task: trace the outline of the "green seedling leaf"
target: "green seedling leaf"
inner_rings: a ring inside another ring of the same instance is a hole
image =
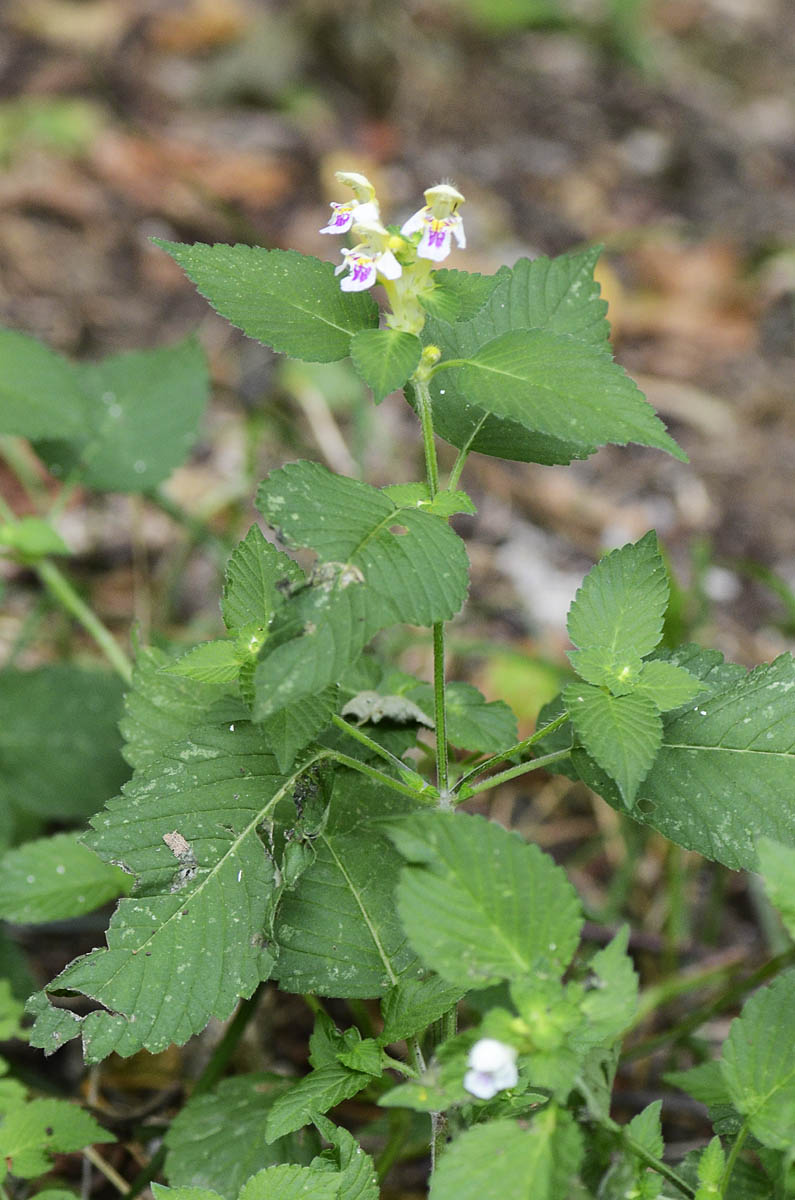
[[[791,1036],[792,1014],[795,1009],[795,970],[789,970],[767,987],[754,994],[744,1005],[741,1015],[732,1024],[722,1054],[721,1069],[734,1106],[747,1120],[752,1132],[764,1145],[775,1149],[791,1151],[795,1142],[795,1044]]]
[[[320,1068],[311,1072],[275,1101],[268,1115],[265,1133],[266,1140],[270,1143],[309,1124],[315,1116],[324,1114],[341,1102],[356,1095],[370,1083],[373,1076],[349,1068],[338,1063]]]
[[[349,997],[379,997],[418,964],[395,912],[393,893],[401,865],[400,858],[376,823],[391,815],[411,811],[418,803],[345,771],[336,773],[329,813],[323,827],[312,840],[314,860],[301,875],[293,889],[282,897],[275,924],[275,936],[279,949],[274,975],[283,990]]]
[[[262,1135],[264,1122],[272,1104],[291,1087],[291,1081],[278,1076],[266,1074],[238,1075],[222,1081],[213,1092],[190,1099],[171,1124],[165,1138],[167,1152],[165,1174],[172,1187],[206,1187],[228,1200],[236,1200],[240,1189],[247,1179],[263,1168],[286,1161],[308,1164],[316,1150],[316,1139],[289,1136],[268,1145]]]
[[[80,438],[85,426],[85,400],[72,365],[32,337],[6,329],[0,329],[0,358],[3,368],[0,384],[0,433],[20,436],[33,440],[44,438]]]
[[[82,429],[67,440],[59,440],[56,432],[44,432],[37,448],[53,472],[63,477],[76,469],[85,483],[96,490],[124,492],[148,491],[163,482],[186,458],[195,441],[200,420],[208,399],[209,385],[205,357],[198,343],[192,337],[177,345],[150,351],[137,351],[114,356],[96,364],[75,364],[73,372],[84,397],[84,420]]]
[[[506,1195],[515,1200],[556,1200],[569,1194],[569,1186],[580,1164],[583,1154],[582,1137],[570,1114],[551,1105],[534,1118],[528,1130],[513,1120],[501,1119],[471,1128],[456,1139],[441,1158],[432,1179],[430,1200],[505,1200]]]
[[[770,901],[779,912],[785,925],[791,936],[795,939],[795,848],[779,844],[766,837],[761,837],[758,844],[758,869],[763,878],[766,892]]]
[[[473,514],[477,511],[473,502],[466,492],[458,490],[453,491],[441,490],[432,500],[427,484],[420,482],[389,485],[380,490],[401,507],[416,507],[447,518],[460,513]]]
[[[575,682],[564,689],[563,699],[578,737],[585,750],[616,783],[626,807],[632,808],[640,784],[650,771],[662,741],[662,722],[656,707],[646,696],[635,694],[614,696],[599,688]]]
[[[758,870],[758,841],[767,836],[786,846],[795,846],[795,809],[781,799],[795,794],[795,663],[788,653],[747,673],[733,664],[725,664],[715,652],[696,654],[686,647],[681,656],[673,655],[670,660],[685,667],[705,684],[704,692],[691,703],[663,718],[663,741],[652,768],[638,789],[633,816],[678,844],[737,869]],[[624,808],[620,793],[604,771],[582,749],[575,749],[571,756],[580,777],[617,809]]]
[[[263,932],[272,917],[274,901],[274,866],[257,832],[298,779],[282,777],[257,728],[243,721],[231,727],[210,726],[199,730],[136,775],[121,796],[95,817],[89,843],[104,859],[120,862],[137,879],[139,895],[120,901],[107,934],[108,945],[73,961],[50,986],[52,991],[87,994],[101,1006],[80,1021],[86,1062],[98,1062],[114,1050],[125,1057],[144,1047],[154,1053],[173,1043],[181,1044],[204,1027],[212,1016],[227,1020],[240,997],[247,997],[270,972],[274,958],[263,946]],[[51,1023],[40,1012],[30,1040],[50,1053],[58,1047]]]
[[[422,344],[416,335],[388,328],[380,329],[364,329],[355,334],[351,342],[351,355],[357,371],[373,392],[375,403],[379,403],[387,396],[404,385],[415,371],[420,359]]]
[[[220,639],[198,645],[165,668],[169,673],[177,675],[203,683],[221,684],[234,682],[239,676],[241,665],[241,657],[234,641]]]
[[[460,985],[449,983],[437,975],[423,978],[409,978],[402,980],[385,995],[381,1003],[384,1026],[378,1040],[384,1045],[405,1039],[425,1029],[457,1004],[465,993]]]
[[[17,559],[25,563],[34,563],[45,557],[53,555],[68,555],[72,552],[54,528],[46,521],[36,517],[23,517],[13,522],[0,525],[0,547],[7,547]]]
[[[635,659],[650,654],[660,642],[669,593],[667,573],[658,548],[656,535],[652,530],[639,541],[608,553],[589,572],[570,607],[567,626],[571,640],[578,647],[597,647],[618,656],[627,655],[636,671]]]
[[[36,668],[30,671],[6,669],[0,675],[0,810],[34,815],[61,823],[77,820],[95,812],[120,786],[129,773],[121,756],[121,739],[116,728],[122,709],[122,683],[111,673],[64,664]],[[42,753],[42,730],[46,730],[46,753]]]
[[[303,581],[304,573],[295,562],[268,542],[257,525],[252,525],[244,539],[238,544],[227,565],[221,606],[224,621],[230,632],[244,629],[250,626],[267,628],[270,621],[283,596],[284,590]]]
[[[187,245],[154,240],[176,260],[199,290],[219,313],[249,336],[293,357],[312,362],[330,362],[346,357],[350,352],[351,339],[358,331],[378,326],[378,309],[368,292],[342,293],[332,265],[294,251],[272,250],[242,245]]]
[[[606,687],[615,697],[629,694],[637,689],[643,665],[640,656],[629,654],[620,654],[608,647],[593,646],[585,649],[566,652],[575,671],[582,680],[597,687]]]
[[[380,1046],[373,1038],[367,1038],[356,1042],[348,1048],[340,1051],[337,1055],[337,1061],[351,1069],[375,1076],[381,1074],[382,1064],[382,1054]]]
[[[66,1101],[50,1099],[37,1099],[14,1107],[5,1113],[0,1129],[0,1161],[3,1165],[2,1176],[6,1171],[19,1178],[33,1178],[49,1170],[53,1154],[82,1150],[86,1145],[115,1141],[114,1137],[108,1133],[83,1109]]]
[[[536,847],[479,816],[433,812],[414,815],[390,830],[390,836],[410,865],[402,870],[397,892],[398,912],[409,939],[425,964],[449,982],[468,988],[481,988],[505,979],[516,979],[541,970],[562,971],[569,962],[577,944],[582,920],[576,895],[560,869]]]
[[[595,954],[589,965],[596,978],[596,986],[588,990],[580,1006],[582,1012],[587,1019],[587,1032],[596,1044],[610,1045],[631,1025],[636,1013],[638,1004],[638,978],[631,959],[627,952],[629,936],[629,927],[625,925],[606,947]]]
[[[102,861],[96,854],[80,843],[75,835],[63,833],[33,841],[6,853],[0,865],[0,918],[19,924],[32,924],[74,917],[94,910],[128,892],[131,884],[130,877],[117,867]]]

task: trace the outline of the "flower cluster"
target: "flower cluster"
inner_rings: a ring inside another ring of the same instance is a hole
[[[470,1051],[467,1062],[469,1068],[464,1079],[464,1088],[479,1099],[489,1100],[500,1091],[516,1086],[518,1080],[518,1072],[516,1064],[517,1050],[513,1047],[492,1038],[483,1038],[474,1044]]]
[[[461,249],[466,245],[462,219],[457,210],[465,198],[451,184],[441,184],[427,189],[424,193],[426,204],[405,222],[399,236],[392,236],[380,222],[380,210],[373,186],[365,176],[351,172],[336,172],[336,178],[354,191],[354,199],[346,203],[331,202],[332,213],[328,223],[319,231],[324,234],[344,234],[351,230],[359,240],[352,250],[342,250],[343,260],[336,272],[349,271],[340,284],[342,291],[362,291],[378,281],[395,281],[402,276],[404,267],[421,260],[437,263],[443,261],[450,253],[453,237]],[[411,256],[409,261],[401,263],[394,252]]]

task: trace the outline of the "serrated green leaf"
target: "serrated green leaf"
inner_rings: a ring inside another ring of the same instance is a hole
[[[653,766],[638,790],[633,816],[688,849],[693,849],[734,869],[757,870],[759,838],[764,836],[795,847],[795,808],[781,799],[795,794],[795,663],[788,653],[747,673],[732,664],[723,664],[714,651],[699,657],[689,652],[682,663],[675,654],[671,659],[702,679],[708,688],[693,703],[663,718],[663,741]],[[618,790],[588,755],[576,748],[571,755],[579,776],[616,808],[624,808]],[[716,680],[717,691],[709,693],[710,679]]]
[[[680,707],[692,700],[702,692],[703,688],[700,680],[681,667],[677,667],[673,663],[656,660],[651,660],[642,665],[635,689],[638,693],[648,695],[659,711],[664,712]]]
[[[731,1104],[731,1097],[718,1060],[714,1060],[680,1071],[667,1072],[664,1076],[665,1081],[686,1092],[694,1098],[710,1108]]]
[[[44,557],[55,555],[69,555],[71,551],[55,529],[46,521],[36,517],[27,516],[0,526],[0,547],[8,547],[19,560],[29,563],[34,563]]]
[[[422,482],[412,482],[414,483],[389,485],[381,489],[382,493],[390,498],[400,507],[418,507],[442,517],[450,517],[459,513],[474,514],[477,510],[470,497],[465,492],[458,490],[451,491],[445,490],[439,491],[432,499],[427,484]]]
[[[567,654],[576,673],[583,680],[598,687],[607,687],[614,696],[626,695],[636,690],[643,664],[640,656],[632,654],[620,654],[608,647],[592,646],[581,650],[569,651]]]
[[[94,853],[78,841],[76,835],[64,833],[30,842],[7,853],[0,864],[0,917],[18,924],[46,922],[77,916],[93,910],[129,891],[131,878],[117,867],[104,862]]]
[[[196,439],[199,422],[207,402],[209,386],[205,357],[197,341],[192,338],[174,346],[117,355],[96,364],[75,364],[75,378],[84,396],[84,426],[67,441],[58,441],[56,432],[47,434],[38,443],[39,452],[54,472],[62,476],[78,468],[84,482],[95,490],[125,492],[147,491],[164,481],[186,458]]]
[[[351,1069],[375,1076],[380,1074],[382,1069],[382,1053],[379,1044],[371,1037],[354,1042],[349,1048],[340,1051],[337,1055],[337,1061]]]
[[[267,627],[285,589],[302,582],[304,574],[299,565],[268,542],[257,525],[252,525],[245,537],[236,547],[227,565],[221,606],[225,624],[230,631],[236,631],[251,625]]]
[[[636,543],[626,545],[607,554],[594,566],[585,578],[569,610],[567,626],[570,639],[578,647],[601,647],[615,654],[644,657],[653,651],[660,641],[669,592],[667,573],[657,545],[656,535],[652,530]]]
[[[613,696],[594,686],[576,683],[564,689],[563,698],[575,730],[584,749],[616,783],[626,806],[632,808],[640,784],[651,768],[662,742],[662,722],[656,707],[647,697],[636,694]]]
[[[754,994],[745,1004],[740,1016],[733,1021],[722,1053],[721,1069],[735,1108],[747,1118],[751,1131],[765,1145],[775,1149],[791,1151],[795,1146],[795,1042],[792,1037],[793,1013],[795,1009],[795,970],[789,970],[767,987]]]
[[[552,1106],[534,1118],[528,1130],[514,1121],[502,1119],[476,1126],[461,1134],[445,1151],[432,1178],[429,1200],[504,1200],[508,1195],[514,1200],[557,1200],[569,1194],[569,1186],[584,1154],[581,1135],[570,1114]]]
[[[437,369],[433,379],[442,387],[448,386],[442,376],[452,376],[452,387],[463,394],[467,401],[488,413],[515,421],[529,431],[578,445],[582,452],[589,452],[595,445],[636,443],[662,449],[681,459],[686,458],[625,371],[599,350],[572,338],[538,330],[509,330],[481,346],[473,355],[444,370]]]
[[[720,1200],[722,1193],[722,1180],[726,1165],[726,1159],[719,1137],[713,1137],[700,1156],[697,1170],[700,1187],[696,1193],[695,1200]]]
[[[638,977],[631,959],[627,952],[630,927],[624,926],[604,949],[597,952],[589,964],[598,981],[597,985],[588,991],[580,1007],[587,1020],[587,1029],[589,1036],[594,1038],[594,1044],[602,1043],[609,1045],[631,1025],[638,1008]]]
[[[480,311],[497,286],[504,281],[503,270],[492,276],[485,276],[481,274],[443,268],[434,272],[432,279],[433,286],[431,290],[419,295],[419,301],[428,313],[435,318],[449,323],[468,321]]]
[[[284,1161],[308,1164],[316,1150],[316,1140],[289,1136],[269,1145],[264,1138],[265,1121],[271,1105],[291,1087],[291,1081],[275,1075],[251,1074],[235,1076],[222,1081],[212,1093],[193,1097],[179,1112],[166,1133],[165,1142],[168,1151],[164,1170],[169,1183],[174,1187],[207,1187],[229,1200],[235,1200],[243,1183],[262,1168]]]
[[[197,645],[164,668],[167,672],[203,683],[223,684],[235,681],[239,675],[241,663],[234,640],[218,639]]]
[[[152,647],[142,649],[137,656],[133,672],[132,686],[125,696],[123,718],[118,725],[125,739],[124,757],[134,768],[146,767],[157,761],[165,749],[187,738],[190,731],[204,722],[232,723],[250,718],[250,714],[240,699],[230,694],[228,684],[212,685],[208,684],[198,685],[193,681],[170,674],[165,670],[174,660],[162,650]]]
[[[123,684],[111,673],[64,664],[41,667],[26,672],[8,668],[0,674],[0,807],[29,813],[58,822],[69,822],[95,812],[110,795],[116,793],[129,772],[121,756],[121,742],[116,725],[121,714]],[[46,753],[44,747],[42,730],[46,730]]]
[[[333,265],[296,252],[241,245],[186,245],[155,239],[156,243],[176,260],[199,290],[219,313],[249,336],[291,356],[311,362],[331,362],[349,355],[351,338],[356,332],[377,326],[378,309],[368,292],[343,293],[335,276]]]
[[[766,892],[770,901],[779,912],[785,925],[791,936],[795,939],[795,848],[782,845],[766,837],[760,837],[758,844],[758,869],[763,878]]]
[[[22,1036],[21,1020],[24,1010],[24,1004],[14,996],[10,979],[0,977],[0,1041],[6,1041]],[[0,1060],[0,1077],[5,1073],[6,1065],[4,1060]]]
[[[312,1164],[315,1169],[325,1168],[337,1171],[341,1177],[339,1200],[377,1200],[380,1194],[377,1175],[371,1155],[365,1153],[354,1137],[345,1129],[335,1125],[325,1117],[317,1116],[314,1122],[321,1135],[331,1143],[331,1147],[323,1152]]]
[[[51,1156],[56,1153],[68,1153],[79,1150],[90,1144],[112,1142],[115,1138],[108,1133],[83,1109],[66,1101],[51,1099],[37,1099],[10,1109],[5,1115],[0,1126],[0,1160],[3,1177],[7,1171],[19,1178],[32,1178],[45,1172],[51,1167]]]
[[[282,777],[257,728],[241,721],[232,728],[211,726],[199,730],[137,774],[120,797],[94,818],[89,844],[104,858],[121,863],[136,877],[139,894],[120,902],[107,933],[107,949],[96,949],[71,963],[50,985],[51,990],[86,994],[102,1006],[81,1020],[85,1061],[98,1062],[114,1050],[125,1057],[144,1047],[155,1053],[173,1042],[181,1044],[204,1027],[212,1016],[227,1020],[239,998],[249,996],[272,967],[272,956],[263,947],[263,932],[270,919],[274,902],[274,866],[257,832],[298,777]],[[33,1044],[52,1052],[51,1025],[37,1021],[31,1036]]]
[[[287,545],[313,547],[323,565],[314,570],[311,584],[290,596],[279,611],[255,674],[255,717],[261,720],[303,696],[315,694],[340,678],[377,630],[398,622],[427,625],[450,618],[461,606],[466,595],[468,562],[463,543],[442,518],[413,507],[400,507],[386,495],[359,481],[333,475],[320,464],[301,462],[277,470],[260,486],[257,502],[267,519],[278,528]]]
[[[402,870],[397,892],[397,907],[410,941],[425,964],[451,983],[467,987],[484,987],[504,979],[516,979],[542,969],[561,970],[569,963],[577,944],[581,922],[578,899],[560,868],[536,847],[479,816],[428,812],[411,816],[390,830],[390,836],[411,864]]]
[[[624,1148],[620,1158],[612,1165],[600,1187],[600,1195],[604,1195],[605,1200],[622,1200],[629,1195],[640,1200],[654,1200],[662,1194],[664,1181],[659,1174],[649,1169],[645,1162],[629,1148]],[[662,1156],[664,1148],[660,1123],[661,1101],[656,1101],[648,1106],[631,1120],[626,1128],[631,1137],[649,1153],[659,1160]]]
[[[342,1182],[341,1175],[328,1173],[308,1167],[281,1164],[261,1171],[246,1183],[240,1193],[239,1200],[339,1200]]]
[[[314,860],[280,902],[275,925],[275,938],[280,951],[273,972],[283,991],[350,997],[374,997],[382,994],[417,964],[394,909],[393,892],[401,866],[398,855],[375,823],[394,813],[410,811],[417,803],[345,771],[336,772],[329,813],[324,827],[313,840]]]
[[[82,435],[85,423],[85,402],[72,365],[31,336],[6,329],[0,329],[0,356],[3,366],[0,382],[0,432],[25,437],[31,440],[47,437],[68,439]]]
[[[270,1143],[309,1124],[314,1116],[323,1114],[344,1100],[352,1097],[362,1090],[371,1082],[372,1076],[346,1067],[339,1063],[320,1068],[311,1072],[275,1101],[268,1115],[265,1134],[266,1140]]]
[[[422,344],[416,335],[389,328],[359,330],[351,340],[351,355],[357,371],[373,392],[375,403],[379,403],[387,396],[404,385],[417,367],[422,351]]]
[[[337,689],[332,685],[315,696],[309,695],[285,707],[263,721],[261,725],[263,733],[275,756],[280,770],[286,772],[291,768],[298,753],[311,743],[320,732],[329,724],[337,706]]]
[[[426,1028],[457,1004],[466,992],[459,984],[450,984],[439,976],[433,975],[425,978],[409,978],[402,980],[387,992],[381,1003],[384,1026],[378,1040],[384,1045],[405,1039]]]

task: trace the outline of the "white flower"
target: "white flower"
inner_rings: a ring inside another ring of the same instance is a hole
[[[422,229],[422,236],[417,248],[417,256],[441,262],[449,255],[453,236],[461,249],[465,248],[466,242],[462,219],[457,210],[459,205],[464,202],[464,196],[449,184],[440,184],[425,191],[426,206],[419,210],[405,222],[400,231],[406,237]]]
[[[516,1064],[517,1049],[490,1037],[479,1040],[471,1049],[467,1060],[469,1068],[464,1079],[464,1088],[479,1099],[488,1100],[501,1091],[515,1086],[518,1081],[518,1072]]]
[[[355,199],[343,203],[331,202],[332,214],[327,225],[318,232],[324,234],[343,234],[348,232],[355,222],[378,222],[380,213],[374,187],[365,176],[354,172],[338,171],[335,175],[338,181],[354,191]]]
[[[352,250],[342,249],[343,261],[335,270],[335,274],[339,274],[347,268],[350,273],[341,280],[340,287],[345,292],[365,290],[377,282],[377,274],[388,280],[395,280],[403,274],[401,266],[388,246],[390,234],[377,222],[360,223],[358,219],[353,232],[362,239]]]

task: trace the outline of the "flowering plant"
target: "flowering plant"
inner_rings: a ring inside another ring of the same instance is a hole
[[[374,1199],[393,1164],[416,1153],[416,1129],[426,1128],[432,1200],[709,1197],[792,1196],[795,974],[787,951],[747,985],[776,977],[747,1001],[718,1058],[667,1077],[709,1105],[716,1136],[672,1165],[664,1151],[659,1099],[622,1125],[610,1113],[624,1039],[687,981],[669,981],[640,994],[628,928],[587,928],[574,886],[549,855],[466,805],[519,777],[560,772],[589,786],[621,815],[621,828],[646,827],[731,868],[759,871],[790,932],[795,936],[795,666],[789,654],[749,672],[698,646],[669,646],[664,637],[670,578],[654,532],[606,554],[587,575],[568,610],[571,672],[526,737],[509,706],[447,676],[446,629],[466,601],[469,558],[451,519],[475,506],[459,485],[471,453],[553,466],[588,457],[599,445],[632,443],[686,457],[610,352],[605,307],[593,276],[597,250],[519,262],[486,276],[440,265],[465,246],[460,192],[448,182],[427,188],[424,205],[398,227],[384,225],[374,187],[362,174],[339,173],[354,199],[335,202],[322,234],[352,235],[339,266],[288,250],[161,243],[226,319],[277,351],[318,364],[350,358],[377,402],[401,388],[418,418],[425,478],[378,488],[304,460],[274,469],[256,491],[259,514],[228,560],[221,604],[225,636],[190,647],[139,647],[133,664],[52,559],[69,551],[52,524],[72,485],[151,493],[184,455],[207,393],[202,355],[194,343],[81,368],[14,332],[0,336],[6,369],[0,431],[26,438],[67,482],[53,510],[20,518],[4,502],[0,540],[7,558],[32,572],[98,643],[127,689],[122,727],[131,779],[93,761],[99,730],[112,737],[113,682],[68,673],[74,777],[90,795],[70,815],[90,818],[88,831],[25,841],[26,823],[9,801],[12,846],[3,864],[0,911],[10,922],[38,923],[118,901],[104,945],[79,956],[28,1001],[31,1045],[52,1054],[79,1037],[87,1064],[183,1044],[214,1020],[232,1020],[207,1069],[128,1196],[163,1174],[158,1200]],[[58,1099],[29,1099],[21,1081],[6,1080],[0,1159],[18,1181],[41,1175],[53,1154],[112,1139],[89,1114]],[[302,996],[314,1023],[306,1073],[296,1078],[243,1072],[217,1082],[265,989]],[[413,677],[382,656],[378,634],[397,624],[430,630],[432,681]],[[56,684],[7,671],[6,730]],[[43,816],[63,821],[69,789],[60,751],[52,810],[36,792]],[[21,1006],[3,995],[7,1035],[20,1034]],[[6,748],[23,788],[19,737]],[[356,1095],[368,1105],[328,1117]],[[381,312],[369,290],[378,283],[389,305]],[[358,1118],[367,1153],[347,1127]],[[48,720],[57,731],[61,705],[50,704]],[[454,449],[442,472],[438,442]],[[115,1185],[120,1176],[91,1150]],[[714,1004],[735,1003],[736,985]]]

